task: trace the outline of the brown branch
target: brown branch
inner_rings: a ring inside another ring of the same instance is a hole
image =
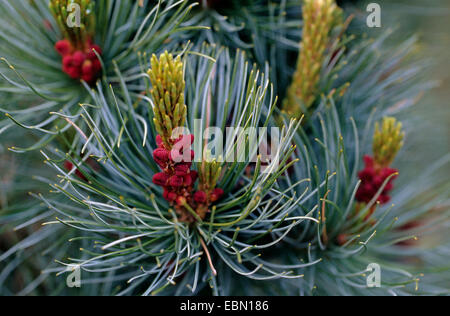
[[[201,244],[205,252],[211,269],[214,276],[217,276],[217,272],[213,265],[211,257],[206,245],[202,238],[199,236]]]
[[[332,191],[330,190],[328,190],[324,196],[322,200],[322,201],[321,220],[323,224],[323,230],[322,235],[323,239],[323,243],[326,244],[328,243],[328,237],[326,229],[326,223],[325,208],[327,195]]]

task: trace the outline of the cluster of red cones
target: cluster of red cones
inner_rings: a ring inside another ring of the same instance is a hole
[[[380,189],[383,188],[376,200],[381,204],[385,204],[389,202],[391,198],[389,195],[393,188],[393,181],[397,176],[398,170],[386,166],[382,166],[374,160],[374,158],[366,154],[363,158],[365,166],[366,167],[357,174],[361,182],[355,197],[358,202],[355,206],[355,213],[358,214],[374,199]],[[372,217],[378,205],[374,204],[368,209],[364,218],[362,219],[365,224],[365,227],[373,227],[376,222]],[[349,235],[342,233],[337,236],[337,241],[341,246],[348,242]],[[389,177],[389,179],[384,187],[383,185]]]
[[[85,81],[89,84],[94,84],[101,72],[102,68],[101,63],[95,52],[100,55],[102,54],[101,48],[97,45],[93,44],[90,40],[84,45],[85,49],[76,49],[69,40],[64,39],[59,41],[55,44],[55,49],[62,57],[63,71],[73,79],[81,79]]]
[[[161,136],[157,135],[156,140],[158,147],[153,153],[153,158],[163,171],[154,175],[153,179],[153,183],[164,188],[163,197],[176,207],[180,214],[184,208],[188,207],[196,211],[201,210],[199,216],[204,217],[209,204],[214,202],[220,199],[224,192],[221,188],[215,188],[209,193],[202,191],[198,191],[193,194],[195,182],[198,178],[198,173],[191,169],[193,159],[196,154],[190,148],[194,140],[194,135],[183,135],[174,141],[171,149],[166,148],[162,140]]]
[[[94,171],[98,171],[100,168],[100,167],[97,162],[93,159],[92,158],[88,158],[86,161],[86,164],[90,166]],[[73,163],[71,161],[67,160],[65,160],[63,165],[64,169],[68,172],[71,172],[74,168],[75,167]],[[76,177],[83,181],[88,182],[88,180],[81,171],[77,168],[76,169],[74,172],[74,173]]]
[[[74,164],[68,160],[67,159],[64,163],[64,169],[68,172],[72,171],[73,167],[74,169]],[[75,171],[75,175],[80,179],[84,181],[87,181],[87,178],[84,176],[82,172],[77,169]]]
[[[398,172],[398,170],[387,167],[381,167],[376,165],[373,158],[367,155],[364,158],[365,168],[360,171],[358,175],[361,181],[361,184],[356,194],[356,200],[360,202],[368,203],[374,198],[381,187],[388,177]],[[377,200],[379,203],[384,204],[390,201],[389,193],[393,188],[393,180],[398,176],[394,175],[390,179],[383,189]]]

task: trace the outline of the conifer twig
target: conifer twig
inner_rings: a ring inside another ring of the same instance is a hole
[[[199,236],[200,241],[203,248],[206,254],[208,261],[209,264],[212,272],[214,276],[217,276],[217,272],[213,265],[211,257],[206,245],[201,236]]]

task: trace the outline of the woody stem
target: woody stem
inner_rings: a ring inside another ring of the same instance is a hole
[[[217,276],[217,272],[213,265],[211,257],[206,245],[201,236],[199,236],[200,241],[203,248],[206,254],[208,261],[209,264],[211,269],[214,276]]]

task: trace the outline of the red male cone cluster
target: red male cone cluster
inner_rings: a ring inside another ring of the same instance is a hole
[[[198,191],[193,194],[195,182],[198,178],[198,173],[191,169],[193,159],[196,154],[190,148],[194,140],[194,135],[183,135],[173,142],[172,149],[166,148],[159,134],[156,139],[158,147],[153,153],[153,158],[163,171],[154,175],[153,179],[153,183],[164,188],[163,197],[177,208],[180,213],[187,205],[195,210],[206,209],[209,203],[219,200],[224,193],[222,189],[216,188],[209,195],[202,191]],[[188,216],[184,220],[192,221],[192,217]],[[200,217],[204,217],[205,213],[202,211]]]
[[[153,153],[153,158],[163,171],[154,175],[153,182],[157,185],[164,187],[164,198],[171,202],[177,201],[178,197],[189,197],[192,187],[198,176],[196,171],[190,170],[192,164],[192,160],[195,152],[189,149],[189,157],[186,159],[179,159],[184,154],[174,149],[170,150],[165,147],[160,136],[158,134],[157,139],[158,148]],[[193,141],[193,135],[182,136],[174,142],[174,145],[182,145],[183,148],[190,147]]]
[[[90,166],[94,171],[98,171],[99,170],[99,166],[97,162],[91,158],[89,158],[86,160],[86,164]],[[63,165],[65,170],[68,172],[72,171],[75,166],[74,165],[71,161],[67,160],[65,160]],[[87,182],[88,180],[78,168],[75,171],[75,175],[80,179]]]
[[[67,159],[64,163],[64,169],[69,172],[74,168],[74,164],[68,160]],[[84,181],[87,181],[87,178],[83,175],[84,174],[77,169],[75,171],[75,175],[79,178]]]
[[[62,57],[63,71],[69,75],[73,79],[81,79],[85,81],[89,84],[93,84],[98,77],[102,69],[101,63],[96,54],[94,53],[97,52],[100,56],[102,52],[101,49],[98,45],[93,44],[90,40],[84,45],[85,49],[83,50],[75,49],[69,40],[64,39],[59,41],[55,44],[55,49]]]
[[[367,155],[364,158],[365,167],[358,175],[361,181],[361,184],[356,194],[356,200],[360,202],[369,203],[375,196],[378,191],[382,186],[386,179],[393,174],[399,172],[395,169],[387,167],[380,167],[376,165],[373,158]],[[384,188],[377,200],[379,203],[384,204],[390,201],[389,193],[393,188],[393,181],[396,177],[396,175],[391,177],[391,178]]]
[[[366,204],[369,204],[382,187],[387,178],[399,171],[386,166],[381,166],[377,164],[371,156],[365,154],[364,158],[365,168],[358,173],[361,183],[358,189],[355,197],[358,202],[355,206],[355,213],[358,214],[365,208]],[[391,199],[389,194],[393,187],[393,180],[398,176],[394,174],[386,184],[377,199],[380,204],[388,203]],[[371,218],[375,211],[377,206],[372,205],[363,219],[366,227],[373,227],[376,222]],[[337,241],[341,246],[348,242],[349,237],[346,233],[342,233],[337,236]]]

